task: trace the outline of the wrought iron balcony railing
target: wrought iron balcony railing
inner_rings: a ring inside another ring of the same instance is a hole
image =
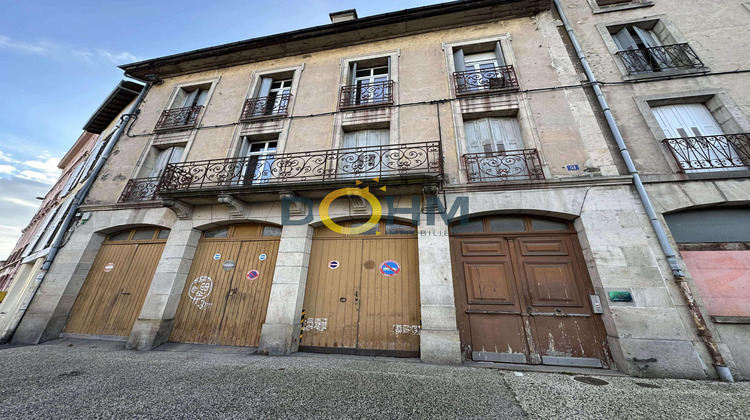
[[[522,150],[510,150],[498,152],[494,152],[470,154],[463,155],[464,162],[466,167],[469,182],[511,181],[520,180],[543,180],[545,179],[538,153],[536,149],[524,149]]]
[[[164,110],[161,115],[155,127],[155,130],[169,130],[189,128],[193,127],[196,125],[198,117],[203,108],[202,104],[198,106],[188,107]]]
[[[514,90],[519,87],[518,82],[513,66],[505,66],[463,71],[453,73],[457,95],[510,90]]]
[[[724,135],[668,139],[663,141],[681,168],[681,172],[704,171],[730,169],[748,169],[750,165],[750,134],[724,134]]]
[[[150,178],[144,178],[130,179],[117,202],[121,203],[151,201],[158,199],[158,186],[161,179],[160,177],[152,177]]]
[[[407,177],[415,175],[437,176],[442,174],[442,155],[440,142],[424,142],[417,143],[328,150],[296,153],[281,153],[262,156],[254,156],[167,164],[159,188],[161,192],[201,190],[219,188],[250,187],[280,184],[288,184],[383,177]]]
[[[292,96],[291,94],[287,93],[286,94],[271,96],[252,98],[246,100],[243,108],[240,120],[245,121],[273,117],[279,117],[286,116],[287,114],[289,102]]]
[[[381,105],[393,104],[393,90],[394,82],[391,80],[386,81],[371,83],[363,83],[341,87],[339,99],[339,108],[342,109]]]
[[[620,51],[617,54],[623,62],[629,73],[632,74],[648,72],[655,72],[673,69],[702,67],[703,64],[691,47],[686,43],[678,44],[632,50]]]

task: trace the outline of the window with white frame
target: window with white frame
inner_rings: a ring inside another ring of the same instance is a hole
[[[482,43],[453,48],[453,60],[455,69],[454,78],[457,94],[474,93],[486,91],[500,90],[517,87],[517,81],[512,66],[507,66],[502,47],[500,41]]]
[[[242,139],[242,145],[239,152],[239,157],[243,158],[237,166],[235,176],[236,180],[233,184],[240,185],[259,185],[267,183],[274,178],[279,176],[278,169],[274,165],[275,157],[277,150],[277,139],[269,140],[259,140],[246,137]]]
[[[702,67],[703,64],[689,45],[684,42],[678,42],[662,21],[659,19],[609,27],[607,28],[617,48],[617,54],[630,75],[669,71],[680,69]]]
[[[349,62],[349,81],[347,86],[342,87],[340,102],[341,107],[351,107],[389,103],[393,103],[393,84],[391,76],[391,58],[390,56],[380,58]]]
[[[170,109],[175,109],[199,106],[204,106],[211,86],[210,84],[202,84],[200,85],[183,87],[179,88],[171,104]]]
[[[263,116],[280,115],[286,115],[288,111],[288,107],[291,96],[291,92],[293,79],[287,76],[276,75],[278,76],[261,76],[257,94],[248,100],[243,111],[243,119]]]
[[[654,115],[666,138],[665,143],[681,168],[686,173],[746,170],[750,161],[750,136],[743,134],[725,134],[721,127],[704,103],[656,106],[652,108]]]

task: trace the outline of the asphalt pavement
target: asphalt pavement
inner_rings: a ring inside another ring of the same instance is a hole
[[[211,418],[296,419],[559,419],[750,419],[750,382],[730,384],[709,381],[653,380],[616,376],[522,372],[472,367],[447,367],[424,364],[416,360],[299,354],[288,357],[253,356],[245,349],[199,346],[173,346],[161,351],[140,352],[123,350],[122,343],[62,339],[36,346],[0,347],[0,419],[49,418]]]

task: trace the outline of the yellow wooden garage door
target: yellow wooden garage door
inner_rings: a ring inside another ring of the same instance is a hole
[[[123,231],[109,235],[103,243],[74,304],[64,332],[83,334],[127,337],[140,312],[169,234],[169,230],[148,227]]]
[[[300,345],[301,351],[338,352],[357,354],[377,354],[414,357],[418,356],[420,324],[419,274],[416,228],[407,225],[380,223],[377,228],[361,235],[340,235],[324,227],[316,229],[311,252],[304,304],[305,317]],[[348,222],[356,225],[362,222]]]
[[[256,224],[241,224],[205,231],[200,241],[179,304],[170,340],[176,342],[244,346],[258,346],[261,328],[265,320],[280,238],[281,228]]]

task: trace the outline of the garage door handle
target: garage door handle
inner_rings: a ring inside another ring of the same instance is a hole
[[[500,315],[504,314],[511,315],[519,315],[522,313],[519,311],[504,311],[482,310],[466,310],[465,313],[470,314],[496,314]]]
[[[132,293],[130,292],[123,292],[120,294],[125,295],[129,295]]]

